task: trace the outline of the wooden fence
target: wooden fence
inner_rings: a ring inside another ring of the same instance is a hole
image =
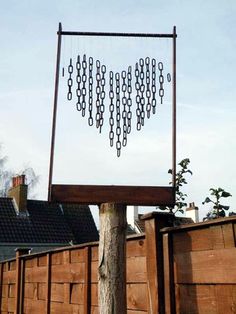
[[[173,217],[169,215],[154,213],[146,216],[145,225],[145,235],[136,236],[127,239],[127,313],[132,314],[157,313],[208,313],[236,313],[236,252],[235,248],[236,218],[219,219],[212,222],[183,226],[175,228],[163,228],[173,224]],[[21,255],[19,250],[15,259],[0,263],[0,306],[2,314],[19,313],[51,313],[62,314],[89,313],[93,314],[98,313],[98,296],[97,292],[98,282],[97,276],[98,260],[98,243],[92,243],[30,255]]]
[[[166,313],[179,313],[183,314],[202,313],[210,314],[215,313],[221,314],[236,313],[236,217],[234,218],[217,219],[210,222],[174,228],[167,228],[162,230],[164,250],[164,267],[165,289],[165,301]]]

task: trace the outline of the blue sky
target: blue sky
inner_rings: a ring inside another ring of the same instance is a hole
[[[58,22],[62,22],[65,30],[171,33],[173,25],[177,25],[177,105],[178,109],[177,160],[187,157],[191,160],[191,168],[194,174],[189,179],[189,183],[185,190],[188,195],[188,202],[194,201],[200,208],[200,217],[208,210],[201,203],[207,195],[210,187],[223,187],[234,196],[225,202],[230,205],[232,210],[236,210],[236,174],[235,159],[236,149],[235,136],[236,132],[235,85],[236,62],[235,57],[236,2],[232,0],[220,1],[189,1],[185,0],[167,1],[123,1],[53,1],[44,1],[2,1],[1,8],[0,31],[1,35],[0,48],[1,53],[0,64],[0,141],[3,145],[3,151],[9,158],[8,166],[19,171],[26,165],[32,166],[41,178],[37,193],[39,199],[45,199],[47,194],[48,171],[56,50]],[[162,184],[164,179],[168,184],[168,176],[163,179],[169,164],[169,149],[160,130],[159,137],[151,137],[155,131],[155,118],[140,135],[140,139],[135,134],[121,160],[117,161],[115,155],[106,149],[107,141],[92,131],[81,121],[81,128],[68,128],[65,121],[72,113],[64,108],[63,115],[59,117],[57,153],[55,181],[71,183],[105,183],[109,182],[118,183]],[[155,156],[160,153],[159,168]],[[88,144],[88,139],[92,139],[92,144]],[[110,175],[110,169],[115,170]]]

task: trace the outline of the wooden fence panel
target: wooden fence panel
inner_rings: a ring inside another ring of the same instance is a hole
[[[196,313],[207,313],[205,314],[215,313],[219,314],[224,313],[236,313],[236,265],[235,230],[236,218],[231,219],[227,218],[210,222],[177,228],[167,228],[163,230],[163,235],[164,253],[164,259],[169,254],[171,257],[171,245],[173,250],[172,259],[173,257],[173,264],[172,269],[168,269],[165,265],[165,276],[168,280],[165,284],[166,289],[170,284],[171,278],[170,274],[172,270],[174,284],[173,288],[175,295],[175,300],[168,303],[172,305],[172,310],[166,313],[179,313],[183,314]],[[166,300],[170,300],[171,291],[166,290]],[[171,239],[171,242],[166,241],[167,238]]]
[[[236,260],[236,251],[235,247],[230,249],[210,250],[206,251],[192,252],[181,254],[176,254],[174,257],[174,261],[175,267],[174,266],[175,283],[192,283],[205,284],[209,283],[216,284],[224,283],[231,284],[236,284],[236,263],[232,262]],[[230,271],[230,277],[229,274],[229,269]]]
[[[17,267],[24,268],[20,274],[23,284],[18,298],[22,298],[22,305],[19,304],[19,313],[29,314],[33,313],[98,313],[98,244],[93,245],[80,246],[63,249],[21,257],[20,262],[15,260],[1,264],[2,273],[1,278],[1,313],[10,313],[15,311],[16,303],[16,293]],[[146,246],[144,236],[127,240],[127,301],[129,313],[147,313],[147,281],[146,258]]]

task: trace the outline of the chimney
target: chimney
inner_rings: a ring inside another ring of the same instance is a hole
[[[199,210],[197,206],[196,207],[194,202],[190,203],[189,202],[189,206],[190,207],[186,208],[186,217],[191,218],[195,223],[199,222],[199,213],[198,209]]]
[[[14,199],[17,206],[17,208],[19,212],[28,210],[27,209],[27,190],[28,186],[25,183],[25,175],[20,175],[12,178],[12,186],[9,190],[8,193],[8,197],[10,197]]]

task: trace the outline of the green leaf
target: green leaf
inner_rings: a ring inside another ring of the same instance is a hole
[[[229,210],[230,206],[220,205],[220,208],[224,210]]]
[[[168,210],[169,208],[165,206],[159,206],[157,207],[161,210]]]
[[[216,195],[217,194],[217,190],[212,188],[210,188],[211,194],[212,195]]]
[[[203,204],[207,203],[212,202],[210,198],[209,197],[205,197],[207,198],[203,201],[205,202],[202,202]]]
[[[220,210],[222,211],[219,211],[219,216],[221,217],[225,217],[225,213],[224,210]]]
[[[231,194],[225,191],[223,191],[221,197],[226,197],[224,198],[232,196]]]

